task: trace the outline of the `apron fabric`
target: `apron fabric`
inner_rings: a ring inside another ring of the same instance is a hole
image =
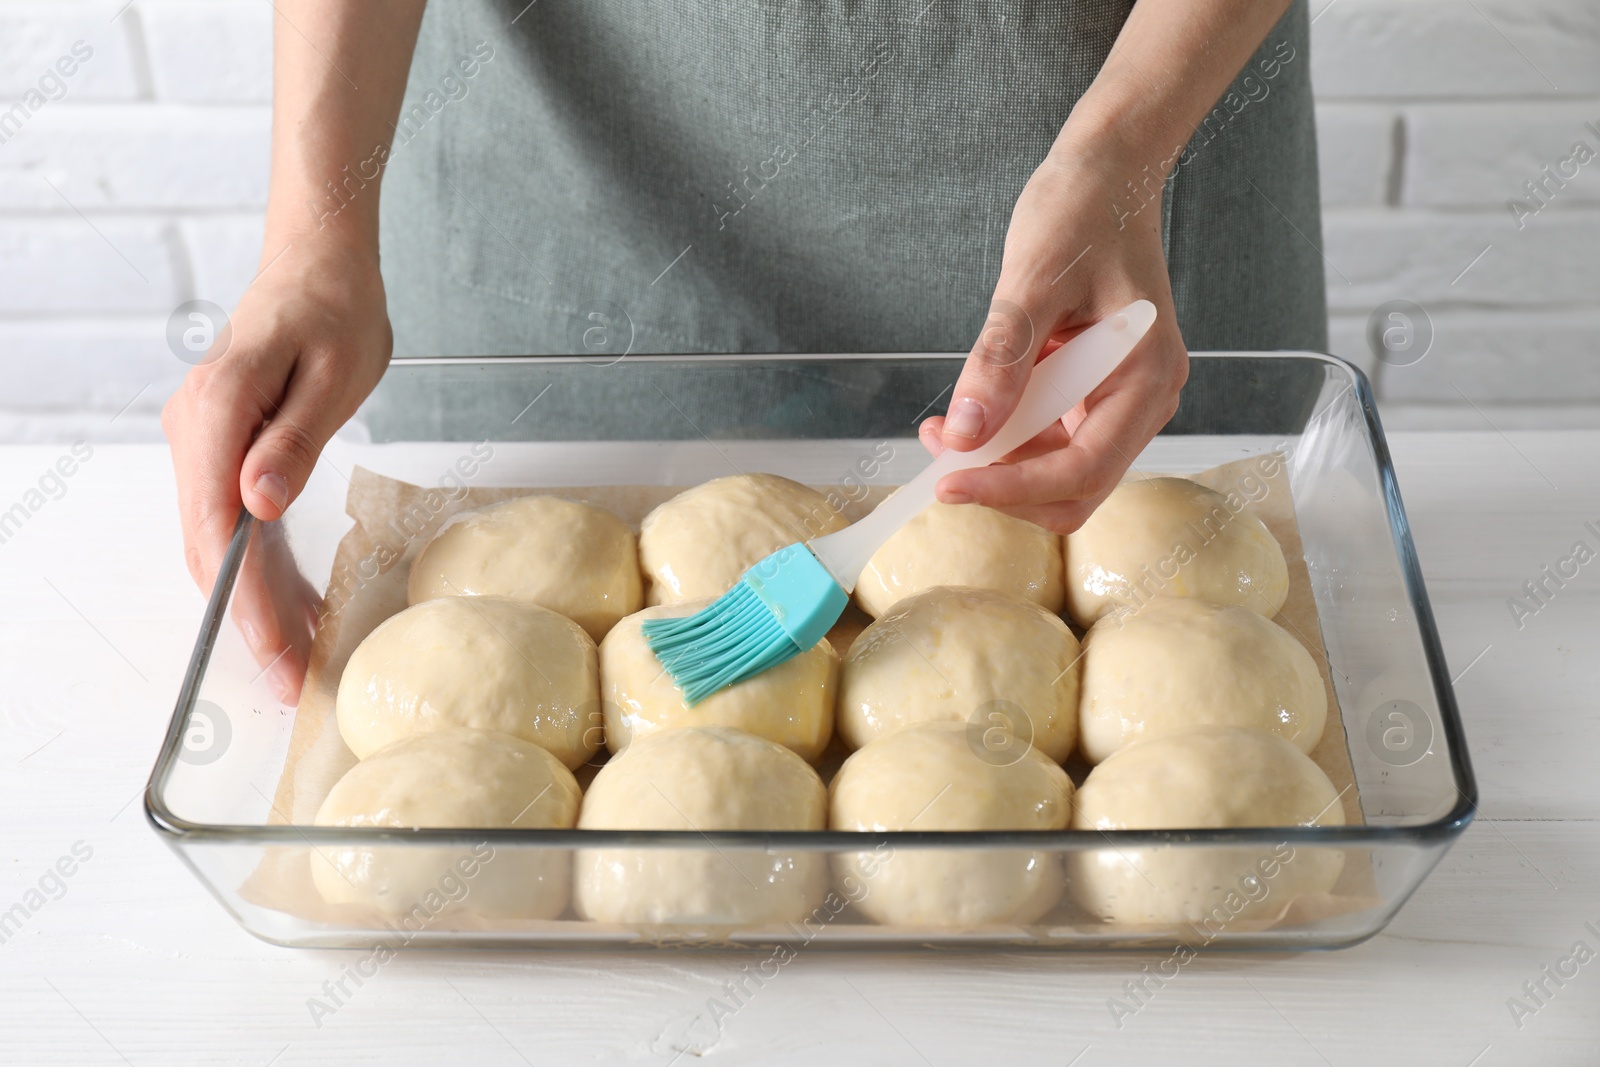
[[[601,0],[453,0],[428,4],[382,193],[381,240],[396,356],[567,355],[680,352],[965,352],[984,321],[1014,200],[1104,61],[1133,0],[808,0],[752,2]],[[1296,0],[1181,156],[1162,203],[1164,238],[1181,330],[1190,349],[1325,349],[1326,325],[1306,0]]]

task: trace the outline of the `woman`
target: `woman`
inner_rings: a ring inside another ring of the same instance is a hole
[[[881,0],[753,4],[456,0],[424,8],[423,0],[277,0],[272,178],[261,272],[236,309],[229,350],[194,370],[163,413],[175,460],[188,567],[209,589],[241,504],[262,520],[277,519],[303,486],[322,446],[369,392],[394,354],[582,352],[583,323],[625,313],[636,351],[971,351],[946,412],[920,426],[929,450],[976,448],[1006,418],[1041,352],[1137,297],[1157,303],[1157,326],[1085,405],[999,466],[947,476],[940,499],[986,503],[1063,532],[1078,527],[1176,409],[1190,346],[1237,349],[1326,347],[1305,0],[1015,0]],[[271,610],[261,579],[243,579],[236,606],[249,644],[286,696],[298,691],[305,627]]]

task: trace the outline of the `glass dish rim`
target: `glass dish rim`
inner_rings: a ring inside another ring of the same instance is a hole
[[[1340,357],[1309,350],[1190,352],[1190,359],[1287,358],[1322,362],[1345,374],[1357,399],[1374,460],[1391,535],[1437,703],[1458,799],[1448,812],[1430,822],[1397,826],[1322,826],[1031,831],[638,831],[418,828],[394,829],[212,823],[197,823],[178,816],[168,808],[161,792],[177,759],[187,720],[200,690],[255,519],[242,508],[214,584],[169,725],[142,797],[146,821],[172,844],[290,845],[406,843],[418,847],[486,842],[542,848],[685,848],[701,844],[749,849],[853,852],[880,846],[965,849],[1026,847],[1057,851],[1110,847],[1209,846],[1273,843],[1336,846],[1449,843],[1474,820],[1478,790],[1450,677],[1370,381],[1360,367]],[[773,362],[865,360],[964,359],[967,353],[671,353],[633,355],[634,359],[655,362]],[[391,365],[427,366],[545,364],[596,365],[582,356],[438,356],[392,359]]]

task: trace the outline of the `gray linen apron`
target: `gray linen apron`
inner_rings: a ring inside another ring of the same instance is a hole
[[[724,3],[707,0],[436,0],[428,6],[382,195],[382,251],[397,357],[426,355],[966,351],[985,318],[1013,202],[1105,58],[1133,0],[812,0]],[[1297,0],[1190,143],[1163,199],[1164,238],[1181,327],[1190,349],[1325,349],[1326,331],[1306,1]]]

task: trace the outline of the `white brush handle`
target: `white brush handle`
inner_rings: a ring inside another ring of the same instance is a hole
[[[942,477],[955,471],[988,466],[1039,434],[1082,402],[1121,362],[1147,332],[1157,315],[1153,303],[1140,299],[1081,332],[1033,368],[1023,394],[1014,412],[993,438],[977,449],[965,452],[947,450],[866,517],[843,530],[808,542],[812,551],[845,590],[851,592],[869,560],[890,537],[935,500],[935,486]]]

